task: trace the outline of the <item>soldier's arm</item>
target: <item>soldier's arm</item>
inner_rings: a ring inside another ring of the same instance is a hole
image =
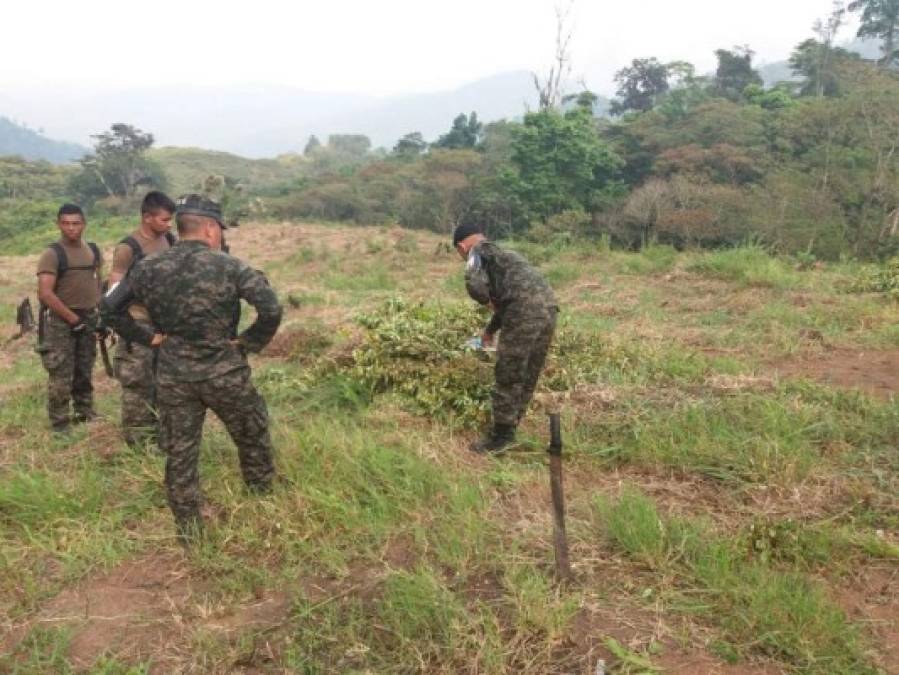
[[[491,336],[501,329],[502,319],[502,313],[500,308],[496,307],[490,295],[490,290],[489,276],[482,258],[477,252],[472,252],[466,265],[465,276],[466,289],[470,297],[480,304],[489,306],[494,312],[484,332],[486,336]]]
[[[502,312],[500,308],[496,308],[485,330],[485,333],[492,336],[502,328]]]
[[[105,325],[110,327],[118,333],[124,340],[146,346],[154,346],[154,333],[136,322],[127,310],[136,297],[129,278],[110,287],[109,291],[103,296],[100,305],[101,320]]]
[[[122,280],[126,274],[131,264],[133,257],[133,252],[130,246],[126,244],[120,244],[115,247],[113,254],[112,265],[109,277],[109,284],[110,286]]]
[[[44,252],[39,259],[37,271],[38,279],[37,295],[40,302],[54,313],[73,327],[80,323],[80,318],[59,299],[55,292],[59,262],[56,254],[53,250],[48,248]]]
[[[242,263],[238,275],[238,286],[240,297],[254,307],[257,313],[256,321],[238,336],[237,340],[247,351],[258,352],[266,346],[274,336],[281,321],[282,309],[278,301],[277,296],[262,273]]]
[[[466,289],[470,297],[481,305],[488,305],[491,300],[489,288],[489,277],[487,273],[486,267],[481,257],[476,251],[472,251],[469,255],[466,265],[465,272],[465,283]]]

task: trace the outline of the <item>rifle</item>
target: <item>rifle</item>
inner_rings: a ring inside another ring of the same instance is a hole
[[[107,376],[111,378],[115,377],[113,367],[110,358],[106,341],[108,336],[110,339],[112,344],[115,344],[115,339],[114,334],[107,332],[98,330],[97,333],[101,358]]]

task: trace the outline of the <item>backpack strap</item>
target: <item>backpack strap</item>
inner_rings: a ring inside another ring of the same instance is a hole
[[[127,271],[125,273],[126,278],[130,273],[135,264],[145,257],[145,254],[140,244],[134,236],[129,235],[121,240],[119,243],[127,245],[132,250],[132,258]]]
[[[100,258],[101,258],[99,249],[96,243],[92,242],[87,242],[90,249],[91,249],[93,256],[93,260],[92,269],[96,271],[99,269],[100,263]]]
[[[58,242],[54,242],[49,245],[49,248],[53,250],[57,258],[58,264],[57,269],[56,280],[57,284],[59,280],[69,269],[68,264],[68,256],[63,246]]]

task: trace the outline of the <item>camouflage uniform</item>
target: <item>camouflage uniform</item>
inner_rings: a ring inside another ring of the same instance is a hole
[[[131,296],[147,308],[155,330],[168,336],[158,350],[157,397],[160,419],[160,446],[167,455],[165,482],[169,503],[182,535],[201,525],[199,510],[202,499],[199,485],[198,458],[204,418],[208,407],[221,419],[237,447],[244,480],[249,488],[262,491],[269,489],[274,473],[266,404],[251,383],[246,351],[260,351],[273,337],[280,322],[281,309],[276,296],[263,275],[232,256],[211,249],[202,241],[186,240],[163,253],[141,260],[127,278],[107,295],[101,306],[104,318],[126,341],[149,346],[153,336],[152,330],[134,321],[117,298]],[[257,308],[256,321],[235,340],[241,298]]]
[[[155,350],[126,340],[119,340],[116,350],[114,364],[115,376],[121,387],[121,421],[124,438],[129,445],[135,446],[147,441],[157,442],[158,422],[155,400],[156,396],[155,373]],[[113,252],[112,271],[124,277],[130,273],[133,265],[144,257],[170,249],[175,239],[168,232],[151,240],[138,229],[119,243]],[[128,310],[131,315],[146,331],[153,331],[146,309],[135,302]]]
[[[155,349],[120,339],[117,345],[114,362],[115,376],[121,386],[121,420],[124,438],[129,445],[139,444],[146,440],[155,441],[157,434],[157,415],[155,409],[156,386],[154,369]],[[152,332],[152,326],[149,322],[137,321],[143,329]]]
[[[94,331],[96,323],[96,311],[75,310],[82,319],[88,328],[78,333],[72,332],[71,326],[50,311],[46,311],[43,339],[38,348],[43,366],[48,373],[48,413],[53,430],[64,431],[72,421],[79,423],[94,417],[92,373],[96,358],[96,339]],[[73,414],[70,420],[70,400],[73,405]]]
[[[504,250],[490,241],[483,241],[471,249],[468,256],[465,275],[466,288],[470,296],[482,305],[492,304],[495,310],[485,332],[493,334],[501,330],[497,351],[493,397],[493,428],[513,432],[523,416],[532,397],[552,340],[558,309],[554,294],[540,273],[516,252]]]
[[[38,351],[44,368],[48,373],[48,413],[51,426],[56,431],[65,431],[72,422],[79,423],[94,418],[92,375],[97,350],[96,346],[97,306],[99,299],[99,272],[102,265],[102,257],[95,245],[84,242],[73,244],[62,240],[44,251],[39,260],[37,273],[55,276],[54,292],[63,304],[79,316],[85,328],[79,332],[73,332],[70,325],[48,308],[41,307]],[[72,406],[70,418],[70,401]]]

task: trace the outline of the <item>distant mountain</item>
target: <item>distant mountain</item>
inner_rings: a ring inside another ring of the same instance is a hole
[[[400,136],[417,130],[431,141],[447,131],[457,113],[475,111],[483,122],[521,116],[528,107],[536,108],[536,96],[529,72],[513,71],[488,77],[448,91],[388,97],[308,92],[287,87],[266,86],[222,87],[177,86],[94,91],[84,88],[32,89],[0,92],[0,112],[48,129],[55,136],[89,142],[89,137],[116,122],[126,122],[155,135],[158,145],[201,147],[257,158],[301,151],[311,133],[324,140],[332,133],[363,133],[370,137],[374,146],[392,147]]]
[[[18,156],[30,160],[44,160],[56,163],[68,163],[78,159],[88,152],[87,148],[74,143],[54,140],[47,138],[40,132],[18,124],[5,117],[0,117],[0,156]]]

